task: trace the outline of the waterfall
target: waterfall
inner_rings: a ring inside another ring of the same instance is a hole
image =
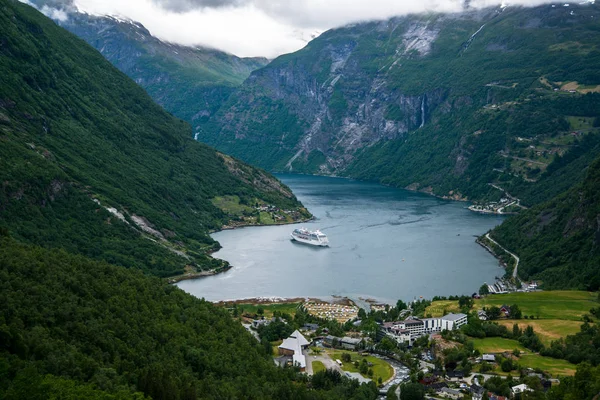
[[[421,108],[421,123],[419,127],[420,128],[422,128],[425,124],[425,106],[426,96],[424,95],[422,99]]]

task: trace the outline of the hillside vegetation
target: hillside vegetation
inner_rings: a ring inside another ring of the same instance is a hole
[[[191,123],[204,119],[213,114],[221,103],[247,78],[252,71],[266,65],[268,60],[264,58],[242,58],[214,49],[199,47],[187,47],[161,41],[155,37],[140,23],[132,21],[125,21],[107,16],[95,16],[79,12],[72,6],[67,6],[69,10],[69,19],[55,22],[83,39],[103,54],[110,62],[144,88],[155,101],[176,116]],[[49,2],[45,0],[35,0],[34,3],[41,6]]]
[[[546,288],[597,289],[600,285],[600,263],[597,256],[598,224],[593,192],[599,188],[587,169],[600,157],[600,60],[599,4],[586,3],[560,7],[547,4],[532,8],[512,7],[471,10],[455,14],[424,14],[351,25],[326,32],[298,52],[281,56],[252,74],[201,127],[200,139],[243,159],[272,170],[342,175],[425,192],[444,197],[485,203],[506,198],[518,198],[523,207],[539,207],[508,222],[492,233],[495,239],[522,258],[521,277],[542,279]]]
[[[499,198],[503,193],[487,185],[495,182],[530,205],[549,199],[583,178],[582,171],[598,154],[598,130],[600,78],[600,35],[595,21],[600,17],[599,6],[594,4],[574,5],[568,8],[545,5],[533,8],[510,7],[502,9],[467,10],[456,14],[422,14],[348,26],[326,32],[299,51],[279,57],[265,67],[254,72],[244,83],[201,128],[200,139],[234,155],[267,169],[342,175],[431,192],[441,196],[475,199]]]
[[[82,398],[107,399],[293,399],[376,399],[377,391],[374,385],[359,385],[339,376],[323,373],[316,375],[312,391],[294,369],[276,368],[271,357],[249,333],[224,310],[192,296],[156,278],[147,277],[140,272],[94,261],[59,250],[51,250],[20,244],[11,238],[0,237],[0,325],[0,398],[11,399]]]
[[[113,67],[95,50],[30,7],[3,0],[0,12],[0,149],[0,226],[9,229],[15,238],[48,247],[56,247],[123,266],[139,268],[159,276],[168,276],[182,272],[186,263],[203,269],[220,267],[221,262],[207,258],[206,252],[219,246],[208,236],[207,231],[220,228],[230,218],[211,202],[216,196],[235,195],[245,204],[267,203],[286,209],[297,209],[301,206],[288,188],[266,173],[229,158],[225,159],[214,150],[193,140],[189,125],[164,112],[140,87]]]
[[[316,399],[376,399],[376,385],[359,385],[335,372],[323,371],[308,379],[295,368],[276,368],[270,354],[225,311],[194,297],[156,277],[175,272],[185,263],[211,264],[203,252],[214,245],[206,234],[208,228],[220,226],[226,218],[212,203],[213,197],[231,195],[250,204],[261,201],[286,207],[299,206],[287,188],[267,174],[219,154],[191,139],[188,126],[162,111],[137,86],[107,63],[97,52],[25,4],[11,0],[0,0],[0,178],[3,183],[0,193],[0,399]]]
[[[524,279],[533,278],[542,280],[545,288],[555,288],[572,287],[591,290],[598,290],[600,286],[600,158],[587,169],[585,180],[568,191],[551,200],[510,219],[492,231],[492,235],[505,247],[520,256],[519,275]]]

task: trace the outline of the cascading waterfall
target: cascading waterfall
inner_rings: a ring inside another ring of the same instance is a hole
[[[421,123],[419,127],[420,128],[422,128],[425,124],[425,106],[426,96],[424,95],[422,99],[421,108]]]

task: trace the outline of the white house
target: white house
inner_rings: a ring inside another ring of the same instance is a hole
[[[511,391],[513,395],[527,391],[533,391],[525,384],[521,384],[511,388]]]
[[[283,340],[282,344],[278,346],[278,351],[280,355],[292,356],[292,361],[294,366],[298,366],[303,371],[306,367],[306,358],[302,352],[308,347],[309,343],[307,339],[297,330],[296,330],[287,338]]]

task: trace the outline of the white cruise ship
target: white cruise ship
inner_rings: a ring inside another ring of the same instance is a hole
[[[329,245],[328,239],[326,235],[318,230],[314,231],[310,231],[304,228],[296,229],[291,233],[291,240],[303,243],[312,245],[325,247]]]

